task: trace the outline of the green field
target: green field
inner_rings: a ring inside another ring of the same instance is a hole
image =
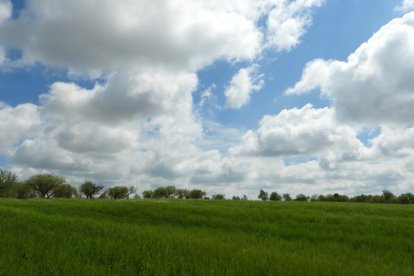
[[[147,200],[111,201],[107,200],[0,200],[0,275],[137,275],[257,275],[294,274],[331,275],[345,274],[382,275],[414,275],[414,206],[375,204],[300,202],[211,201]]]

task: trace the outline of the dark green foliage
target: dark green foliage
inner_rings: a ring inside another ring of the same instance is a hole
[[[125,199],[129,197],[129,191],[128,187],[124,186],[117,186],[109,188],[108,187],[107,194],[111,199]]]
[[[175,186],[167,186],[165,187],[161,187],[157,188],[153,191],[152,198],[161,199],[165,199],[172,198],[176,191],[176,190]]]
[[[25,183],[19,183],[15,185],[14,193],[17,199],[27,199],[36,197],[36,193],[35,192],[29,184]]]
[[[35,175],[26,180],[26,184],[27,184],[35,191],[38,196],[38,197],[45,198],[49,198],[54,195],[55,191],[55,187],[56,188],[60,185],[66,184],[65,183],[65,179],[62,177],[57,175],[51,174],[38,174],[40,175]]]
[[[144,199],[148,199],[153,197],[153,191],[151,190],[146,190],[142,192],[143,197]]]
[[[131,198],[129,197],[134,194],[137,195],[137,188],[134,186],[129,186],[128,189],[127,198]]]
[[[224,200],[225,199],[225,195],[223,194],[215,194],[217,195],[213,195],[212,198],[214,200]]]
[[[269,200],[274,201],[279,201],[283,198],[276,192],[272,192],[269,198]]]
[[[179,199],[189,199],[190,197],[190,191],[189,191],[186,189],[176,189],[175,194],[175,196]]]
[[[155,200],[112,201],[88,200],[31,200],[21,201],[3,198],[0,202],[0,275],[7,275],[414,275],[414,209],[407,205],[309,202],[281,202],[231,201],[177,200],[159,202]]]
[[[94,195],[98,194],[103,188],[103,186],[98,185],[90,181],[86,181],[81,185],[79,189],[81,194],[83,194],[89,199],[93,199]]]
[[[260,190],[258,197],[258,199],[260,199],[264,201],[266,201],[268,198],[268,192],[263,191],[265,190]]]
[[[404,193],[406,194],[401,194],[398,198],[398,203],[403,204],[414,204],[414,194],[410,193]]]
[[[58,198],[70,198],[78,196],[77,195],[77,189],[68,184],[62,184],[57,186],[54,189],[53,197]]]
[[[298,194],[295,199],[295,201],[308,201],[308,197],[306,195],[302,194]]]
[[[337,193],[333,194],[323,195],[318,195],[316,199],[316,201],[337,202],[346,202],[350,201],[349,197],[345,195],[341,195]]]
[[[18,183],[18,179],[16,174],[10,171],[2,169],[0,169],[0,197],[12,197],[13,195],[13,186],[17,185]]]
[[[283,200],[286,201],[292,201],[292,199],[290,195],[291,194],[286,193],[282,195]]]
[[[242,199],[238,196],[234,196],[233,195],[232,200],[240,200]]]
[[[201,198],[205,197],[206,193],[203,191],[199,189],[194,189],[190,191],[190,198],[193,199],[203,199]]]

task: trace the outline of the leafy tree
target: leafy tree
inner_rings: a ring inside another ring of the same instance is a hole
[[[131,198],[129,197],[133,194],[136,194],[137,192],[137,188],[134,186],[129,186],[128,189],[127,198]]]
[[[15,185],[15,191],[14,191],[16,198],[21,199],[26,199],[36,197],[36,195],[32,188],[29,184],[25,183],[19,183]]]
[[[240,200],[242,199],[238,196],[234,196],[233,195],[232,200]]]
[[[73,196],[77,196],[77,189],[68,184],[62,184],[60,185],[59,185],[54,188],[54,192],[53,196],[56,198],[72,198]]]
[[[93,199],[94,195],[98,194],[103,188],[103,186],[99,185],[96,184],[90,181],[85,181],[80,187],[80,193],[85,195],[87,198],[88,199]]]
[[[190,198],[190,191],[189,191],[186,189],[176,189],[175,194],[175,196],[179,199],[186,199]]]
[[[242,200],[248,200],[248,199],[247,195],[243,195],[241,199]]]
[[[400,194],[402,195],[398,196],[398,203],[403,204],[414,204],[414,194],[410,193],[406,193],[404,194]]]
[[[108,189],[107,192],[108,196],[113,199],[121,199],[128,198],[129,194],[129,188],[125,186],[116,186]]]
[[[292,199],[290,195],[291,194],[286,193],[282,195],[283,200],[286,201],[292,201]]]
[[[65,179],[62,177],[57,175],[51,174],[38,174],[40,175],[35,175],[29,178],[26,182],[37,194],[39,197],[44,198],[49,198],[54,195],[55,191],[55,187],[56,188],[60,185],[66,184],[65,183]]]
[[[99,199],[108,199],[108,191],[104,191],[99,197]]]
[[[18,179],[16,174],[10,171],[0,169],[0,197],[8,197],[12,196],[13,190],[13,186],[17,185],[18,183]]]
[[[170,198],[175,194],[176,190],[175,186],[168,186],[166,187],[160,187],[155,189],[152,196],[153,198],[162,199],[166,199]]]
[[[214,200],[224,200],[225,199],[225,195],[223,194],[215,194],[217,195],[213,195],[212,198]]]
[[[142,192],[143,198],[144,198],[148,199],[153,197],[153,191],[151,190],[146,190]]]
[[[268,198],[268,192],[263,191],[265,190],[260,190],[258,197],[258,198],[264,200],[262,201],[266,201]]]
[[[190,195],[189,195],[191,199],[202,199],[204,196],[205,198],[206,192],[203,191],[199,189],[194,189],[190,191]]]
[[[295,199],[295,201],[308,201],[308,197],[306,195],[302,194],[298,194]]]
[[[283,198],[276,192],[272,192],[269,198],[269,200],[274,201],[279,201]]]
[[[391,191],[387,190],[383,190],[382,195],[383,199],[385,203],[392,203],[397,201],[397,198],[396,197]]]

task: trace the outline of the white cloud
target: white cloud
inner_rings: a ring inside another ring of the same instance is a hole
[[[258,73],[258,66],[255,64],[245,68],[241,68],[232,78],[229,84],[224,93],[226,98],[226,106],[229,108],[238,109],[242,107],[250,102],[251,94],[258,91],[262,88],[264,84],[263,75]]]
[[[40,121],[38,111],[38,107],[32,104],[26,104],[20,105],[14,108],[10,106],[4,104],[0,102],[0,152],[11,153],[7,150],[14,145],[19,143],[21,139],[30,134],[33,129]]]
[[[412,10],[414,10],[414,0],[403,0],[401,4],[395,8],[395,10],[402,11],[402,12],[406,12]]]
[[[393,20],[383,27],[366,42],[361,45],[354,53],[349,56],[347,61],[330,61],[316,60],[309,63],[305,68],[302,78],[294,87],[287,90],[287,94],[299,94],[308,92],[319,87],[323,94],[331,98],[339,118],[364,124],[377,124],[386,123],[397,124],[404,123],[411,124],[414,116],[414,80],[412,76],[414,69],[414,12]]]
[[[0,0],[0,24],[4,21],[10,18],[12,13],[12,5],[10,1],[8,0]]]
[[[311,12],[313,8],[321,6],[325,1],[323,0],[298,0],[292,1],[284,0],[276,1],[276,2],[267,19],[267,35],[266,39],[267,47],[276,49],[278,51],[288,51],[298,45],[308,26],[312,24]]]

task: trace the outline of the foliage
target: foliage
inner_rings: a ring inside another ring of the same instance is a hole
[[[223,194],[216,194],[212,196],[212,199],[215,200],[224,200],[225,199],[225,195]]]
[[[260,199],[264,201],[266,201],[268,198],[268,192],[263,191],[265,190],[260,190],[258,197],[258,199]]]
[[[151,190],[146,190],[142,192],[143,197],[144,199],[148,199],[153,197],[153,191]]]
[[[292,199],[290,195],[291,194],[286,193],[282,195],[283,200],[286,201],[292,201]]]
[[[172,198],[176,191],[176,190],[175,186],[167,186],[165,187],[161,187],[157,188],[153,191],[152,198],[163,199],[165,199]]]
[[[36,197],[36,194],[30,185],[26,183],[19,183],[15,185],[14,193],[17,199],[27,199]]]
[[[62,177],[57,175],[51,174],[38,174],[40,175],[35,175],[26,180],[26,184],[28,184],[36,193],[39,197],[44,198],[49,198],[55,194],[55,190],[58,186],[66,184],[65,183],[65,179]]]
[[[0,169],[0,197],[9,197],[13,195],[13,186],[17,185],[18,183],[18,179],[16,174],[10,171],[2,169]]]
[[[190,191],[189,191],[186,189],[176,189],[175,194],[175,196],[179,199],[186,199],[190,198]]]
[[[103,188],[103,186],[98,185],[90,181],[85,181],[80,187],[80,193],[85,195],[87,199],[93,199],[94,195],[98,194]]]
[[[274,201],[279,201],[283,198],[276,192],[272,192],[269,198],[269,200]]]
[[[129,188],[125,186],[116,186],[114,187],[108,188],[107,193],[108,197],[112,199],[125,199],[129,197]]]
[[[298,194],[295,199],[295,201],[308,201],[308,197],[306,195],[302,194]]]
[[[194,189],[190,191],[190,198],[193,199],[203,199],[201,198],[205,197],[206,194],[207,193],[199,189]]]
[[[77,196],[77,189],[68,184],[62,184],[55,187],[54,190],[53,196],[56,198],[71,198]]]

